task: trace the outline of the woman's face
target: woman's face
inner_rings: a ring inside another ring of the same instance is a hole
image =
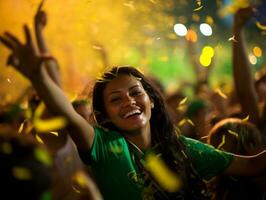
[[[148,95],[144,89],[140,81],[136,80],[138,79],[133,76],[125,75],[120,75],[107,84],[103,94],[104,100],[104,104],[107,115],[107,120],[111,121],[115,126],[121,130],[128,131],[140,131],[150,126],[151,108],[153,105]]]

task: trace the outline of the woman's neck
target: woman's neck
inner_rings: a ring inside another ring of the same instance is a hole
[[[151,134],[150,127],[148,127],[143,130],[139,131],[129,132],[123,135],[129,141],[135,144],[139,149],[143,150],[147,149],[151,147]]]

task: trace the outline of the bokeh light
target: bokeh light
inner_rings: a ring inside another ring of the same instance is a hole
[[[212,34],[212,29],[210,25],[206,23],[202,23],[201,25],[200,23],[200,30],[203,35],[207,36],[211,36]]]
[[[174,30],[177,35],[180,36],[185,36],[187,33],[187,29],[185,25],[181,24],[175,24],[174,26]]]

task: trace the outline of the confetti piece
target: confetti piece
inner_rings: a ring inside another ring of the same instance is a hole
[[[181,150],[182,153],[187,160],[188,158],[188,157],[184,151],[185,150]]]
[[[22,122],[19,128],[18,133],[21,134],[24,128],[25,121],[23,122]]]
[[[187,122],[193,126],[195,126],[195,125],[192,120],[188,119],[187,118]]]
[[[222,92],[220,88],[219,88],[215,90],[219,95],[220,96],[225,99],[227,99],[227,96]]]
[[[42,101],[37,107],[34,113],[34,117],[36,118],[40,118],[45,109],[45,105]]]
[[[41,144],[44,144],[43,140],[36,134],[35,137],[37,141]]]
[[[198,11],[202,9],[204,7],[202,6],[199,7],[193,10],[194,11]]]
[[[135,8],[133,3],[135,2],[131,1],[128,3],[123,3],[124,6],[130,8],[132,10],[136,9]]]
[[[58,136],[58,132],[52,132],[54,131],[50,132],[52,134],[56,136]]]
[[[37,132],[42,132],[40,133],[46,132],[50,132],[62,129],[67,126],[67,120],[63,117],[56,117],[52,118],[44,120],[38,119],[34,119],[33,122],[35,128]]]
[[[179,176],[171,171],[163,161],[163,160],[154,154],[150,153],[151,154],[148,154],[146,158],[146,162],[145,166],[150,173],[151,173],[161,186],[163,188],[167,191],[169,192],[173,192],[177,191],[181,188],[182,182]]]
[[[260,22],[256,22],[256,26],[260,29],[265,31],[266,29],[266,25],[261,24]]]
[[[48,152],[43,149],[39,148],[36,148],[34,152],[35,157],[41,162],[46,165],[49,166],[53,165],[52,164],[52,159],[49,155]]]
[[[13,175],[16,179],[23,180],[28,180],[32,178],[32,175],[29,169],[23,167],[15,166],[12,170]]]
[[[13,151],[11,144],[7,142],[4,142],[1,147],[1,151],[6,154],[11,154]]]
[[[248,116],[241,120],[244,122],[248,121],[249,119],[249,115],[246,115]]]
[[[222,142],[218,145],[217,149],[220,149],[225,143],[225,135],[223,135],[222,140]]]
[[[7,77],[7,81],[11,84],[11,80],[8,78]]]
[[[179,107],[180,106],[186,103],[188,98],[187,97],[183,98],[179,103]]]
[[[178,126],[181,126],[185,124],[186,120],[187,119],[183,119],[178,122]]]
[[[102,50],[102,47],[97,45],[93,45],[93,49],[100,50]]]
[[[90,183],[90,181],[88,177],[84,171],[80,170],[78,171],[73,175],[72,180],[72,187],[75,192],[80,193],[81,193],[82,189],[87,188],[89,187]]]
[[[238,138],[238,133],[235,132],[231,130],[228,130],[228,134],[229,132],[230,134],[236,136],[234,137]]]
[[[153,0],[148,0],[152,3],[155,4],[157,3]]]
[[[201,6],[201,0],[197,0],[197,5],[200,6]]]
[[[237,39],[236,41],[235,36],[233,36],[229,38],[228,41],[238,42],[237,41]]]

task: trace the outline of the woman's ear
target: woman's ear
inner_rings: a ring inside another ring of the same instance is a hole
[[[155,102],[151,101],[151,106],[152,110],[154,107],[154,103]]]

